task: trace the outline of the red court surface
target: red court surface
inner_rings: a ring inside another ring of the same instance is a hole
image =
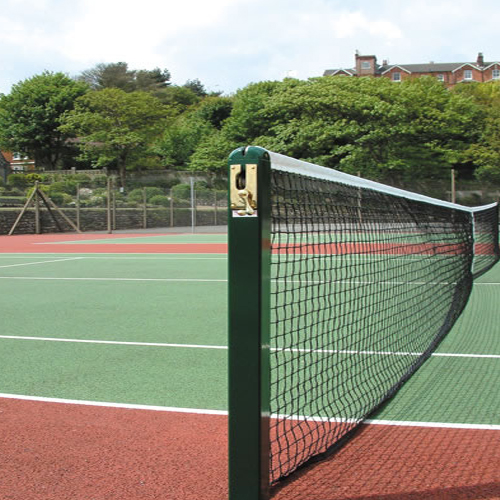
[[[2,456],[0,463],[0,500],[128,500],[151,499],[174,500],[222,500],[227,498],[227,433],[225,416],[185,414],[160,411],[113,408],[9,399],[0,399],[0,441]],[[330,459],[298,472],[293,479],[274,492],[274,500],[435,500],[500,499],[500,435],[497,431],[366,425],[348,445]]]
[[[85,243],[81,245],[73,242],[105,239],[116,240],[120,238],[145,237],[144,233],[138,234],[131,233],[123,234],[91,234],[60,233],[56,234],[26,235],[0,236],[0,253],[7,253],[156,253],[227,253],[227,245],[223,243],[205,243],[187,244],[171,243],[150,244],[146,243],[138,244],[121,244]],[[64,246],[64,242],[72,242],[72,244]]]

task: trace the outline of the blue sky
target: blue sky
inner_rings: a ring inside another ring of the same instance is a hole
[[[386,58],[392,63],[458,62],[475,61],[479,51],[483,52],[486,61],[498,61],[500,57],[497,23],[500,7],[497,0],[229,0],[53,0],[0,0],[0,93],[9,93],[12,85],[45,70],[63,72],[73,76],[100,63],[126,61],[131,69],[168,68],[176,85],[197,77],[210,90],[231,93],[251,82],[266,80],[279,80],[288,75],[304,79],[321,75],[325,69],[354,66],[354,51],[364,54],[375,54],[380,62]]]

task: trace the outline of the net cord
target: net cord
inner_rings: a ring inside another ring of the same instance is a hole
[[[289,157],[276,153],[268,151],[271,159],[271,169],[294,174],[299,174],[323,180],[333,181],[356,187],[369,189],[388,194],[417,201],[445,207],[470,213],[479,212],[499,205],[495,203],[477,207],[469,207],[440,200],[434,198],[393,187],[365,179],[332,169]]]

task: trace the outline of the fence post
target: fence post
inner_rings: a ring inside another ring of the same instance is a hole
[[[35,233],[40,235],[41,231],[40,210],[39,188],[39,183],[37,180],[35,183]]]
[[[80,184],[78,183],[76,187],[77,190],[76,195],[76,226],[79,231],[80,229]]]
[[[107,229],[108,233],[112,233],[111,214],[111,187],[112,181],[111,177],[108,177],[107,184]]]
[[[146,229],[147,227],[147,196],[146,187],[143,187],[143,229]]]
[[[190,177],[190,189],[191,219],[191,230],[194,234],[195,230],[195,208],[194,187],[194,177]]]
[[[217,192],[218,191],[214,190],[214,225],[217,226],[218,219],[217,214]]]
[[[174,202],[172,190],[171,188],[170,193],[170,227],[174,227]]]
[[[452,203],[456,203],[456,185],[455,170],[453,167],[451,170],[451,201]]]

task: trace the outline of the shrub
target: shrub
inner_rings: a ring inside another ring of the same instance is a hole
[[[170,198],[164,195],[155,195],[154,197],[153,195],[149,201],[152,205],[158,206],[162,206],[166,207],[170,206]]]
[[[51,191],[48,195],[49,197],[56,205],[61,206],[70,204],[73,200],[71,196],[66,193],[54,191]]]
[[[91,180],[90,176],[87,175],[82,173],[75,173],[75,174],[71,176],[71,180],[73,180],[78,183],[84,183],[86,184],[91,182]]]
[[[146,198],[147,202],[150,202],[151,198],[155,196],[163,196],[164,194],[163,190],[157,187],[148,187],[144,188],[138,188],[131,191],[128,196],[128,201],[138,203],[143,203],[144,195],[144,189],[146,193]]]
[[[189,184],[182,183],[176,185],[172,187],[171,192],[172,196],[177,199],[184,200],[186,200],[190,198],[190,193],[191,189]]]
[[[35,184],[36,181],[41,182],[44,180],[42,175],[34,173],[33,173],[24,174],[24,175],[28,184]]]
[[[54,182],[49,185],[48,191],[49,193],[60,192],[65,193],[71,195],[76,195],[77,187],[77,183],[72,180],[66,180],[62,181]]]
[[[20,189],[25,189],[27,188],[29,184],[27,179],[25,175],[16,173],[17,174],[10,174],[7,179],[7,183],[9,187]]]

